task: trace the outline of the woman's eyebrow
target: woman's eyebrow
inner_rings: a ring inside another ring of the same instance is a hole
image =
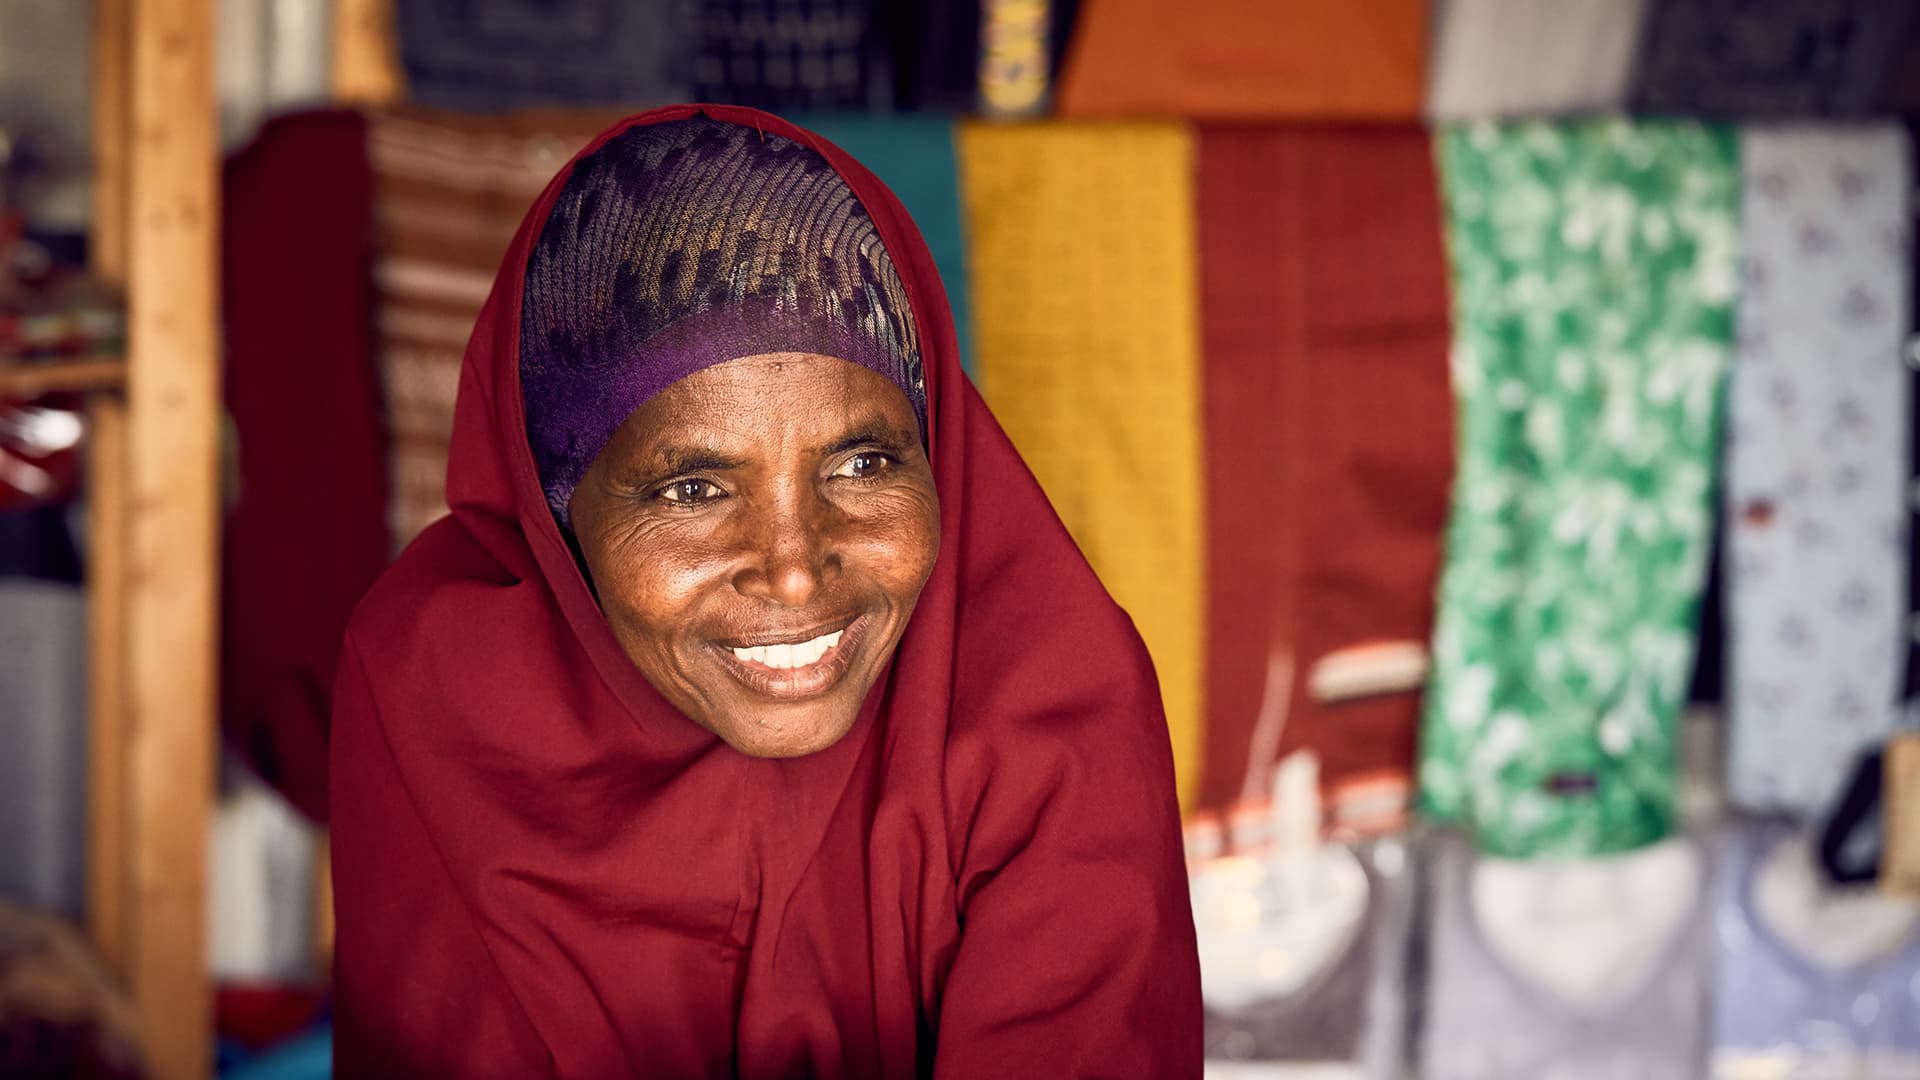
[[[904,443],[903,435],[893,425],[882,418],[876,417],[857,424],[846,434],[818,450],[821,455],[830,456],[845,452],[864,445],[876,445],[889,449],[896,449]]]
[[[663,474],[671,473],[720,472],[739,470],[747,467],[744,459],[727,455],[711,448],[701,447],[667,446],[656,450],[652,456],[657,471]]]

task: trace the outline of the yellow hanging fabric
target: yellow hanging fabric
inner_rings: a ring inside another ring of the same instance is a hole
[[[1111,595],[1130,613],[1155,662],[1170,730],[1182,807],[1190,803],[1198,766],[1200,650],[1204,598],[1202,472],[1192,138],[1185,128],[1160,124],[963,125],[959,145],[970,254],[970,283],[978,379],[983,394]]]

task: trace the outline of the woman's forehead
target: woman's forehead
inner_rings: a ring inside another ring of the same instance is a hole
[[[917,439],[917,423],[912,404],[894,382],[858,363],[819,354],[775,353],[740,358],[702,370],[677,381],[635,411],[628,424],[638,443],[659,448],[694,437],[737,444],[745,451],[774,439],[781,444],[817,444],[816,449],[830,450],[851,431],[890,441]]]

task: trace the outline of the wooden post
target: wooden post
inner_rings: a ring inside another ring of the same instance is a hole
[[[126,731],[131,889],[129,979],[153,1075],[167,1080],[206,1077],[211,1069],[211,1002],[206,972],[205,913],[208,825],[213,786],[217,615],[219,371],[218,347],[217,148],[212,66],[214,25],[211,0],[131,0],[128,171],[128,428],[127,432]]]
[[[118,386],[89,395],[87,523],[89,776],[88,805],[88,933],[95,947],[110,968],[124,978],[128,965],[126,772],[124,766],[125,672],[126,408]],[[94,0],[92,107],[92,223],[88,246],[92,273],[115,288],[124,288],[127,264],[127,113],[130,21],[126,0]]]
[[[404,77],[400,69],[392,0],[333,0],[331,55],[331,97],[339,104],[363,106],[393,104],[404,97]]]

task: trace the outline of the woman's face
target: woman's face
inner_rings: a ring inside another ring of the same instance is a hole
[[[788,353],[735,359],[683,378],[635,409],[592,463],[570,500],[570,516],[603,612],[624,650],[653,685],[687,716],[748,756],[789,758],[825,749],[846,734],[900,639],[933,565],[939,537],[939,511],[930,468],[910,401],[890,380],[862,366],[828,356]]]

